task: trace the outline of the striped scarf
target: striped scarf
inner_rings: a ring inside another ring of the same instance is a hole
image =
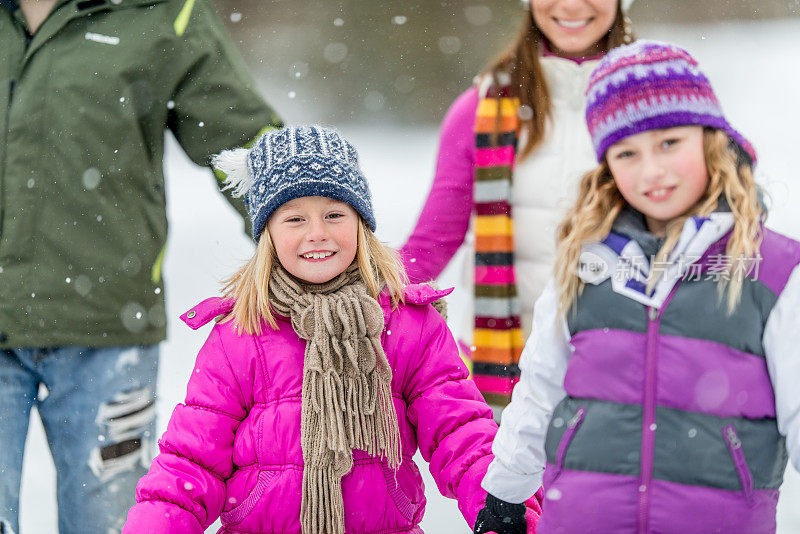
[[[475,165],[474,202],[475,224],[474,323],[472,358],[474,380],[488,403],[499,406],[508,405],[513,387],[519,379],[518,363],[524,343],[520,322],[514,267],[514,250],[510,195],[519,123],[517,114],[519,99],[510,96],[505,88],[499,91],[491,89],[480,96],[475,123],[476,160]]]

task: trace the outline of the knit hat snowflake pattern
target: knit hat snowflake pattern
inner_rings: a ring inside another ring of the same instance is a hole
[[[728,123],[707,77],[701,72],[695,59],[686,51],[674,45],[655,41],[639,40],[631,44],[614,48],[606,54],[592,73],[587,90],[586,121],[595,150],[598,162],[602,161],[606,151],[610,146],[626,137],[650,130],[690,125],[706,126],[723,130],[748,154],[754,164],[756,160],[756,153],[750,142]]]
[[[226,175],[226,189],[233,189],[234,196],[244,196],[252,224],[253,237],[258,239],[272,213],[285,203],[297,198],[309,196],[321,196],[347,203],[356,210],[373,232],[376,227],[370,189],[360,168],[357,150],[337,132],[330,129],[315,125],[311,126],[290,127],[270,131],[262,135],[250,149],[238,149],[226,151],[214,157],[211,164]]]

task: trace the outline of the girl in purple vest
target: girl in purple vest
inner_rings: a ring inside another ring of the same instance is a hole
[[[574,201],[580,177],[594,166],[594,157],[584,118],[586,84],[593,69],[609,49],[634,39],[628,11],[634,0],[530,0],[524,10],[519,34],[508,47],[451,106],[441,125],[436,171],[431,190],[411,236],[400,251],[411,282],[424,282],[438,277],[462,245],[466,243],[465,284],[473,294],[467,309],[458,317],[457,334],[465,339],[464,354],[472,360],[473,378],[487,401],[496,409],[497,419],[519,377],[518,361],[531,324],[534,303],[548,282],[555,256],[555,231],[566,207]]]
[[[215,166],[228,175],[228,185],[246,199],[258,245],[255,254],[228,282],[224,297],[205,300],[182,317],[192,329],[218,319],[200,353],[188,385],[186,402],[177,407],[159,444],[160,452],[137,487],[137,502],[128,515],[125,533],[200,534],[220,516],[223,533],[255,532],[265,534],[419,533],[425,502],[423,481],[412,457],[419,447],[442,494],[456,499],[467,522],[472,525],[486,495],[479,484],[491,459],[491,442],[497,430],[490,410],[471,381],[444,320],[432,304],[448,293],[423,285],[404,285],[404,272],[395,254],[377,239],[371,197],[354,148],[336,132],[318,127],[297,127],[266,133],[251,148],[226,152],[215,158]],[[530,521],[538,519],[538,502],[533,500]]]
[[[543,484],[545,495],[539,533],[774,533],[776,506],[787,458],[800,469],[800,322],[800,243],[765,228],[766,214],[752,172],[757,157],[750,143],[726,121],[710,84],[688,52],[669,44],[642,41],[610,51],[593,73],[588,87],[586,119],[600,166],[583,177],[578,200],[559,227],[555,276],[536,304],[533,331],[521,358],[522,375],[493,446],[495,457],[481,485],[490,493],[474,532],[523,532],[505,528],[501,518],[522,514],[521,504]]]

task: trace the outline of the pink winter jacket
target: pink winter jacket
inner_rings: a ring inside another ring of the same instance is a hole
[[[278,317],[279,328],[276,332],[266,325],[261,336],[237,335],[231,322],[216,324],[199,353],[188,387],[186,401],[175,408],[148,474],[141,479],[123,533],[201,533],[221,515],[221,533],[300,533],[300,511],[303,462],[300,440],[301,393],[305,342],[296,335],[287,319]],[[380,299],[386,318],[382,341],[393,374],[392,389],[402,441],[402,462],[396,474],[380,459],[354,450],[354,469],[342,479],[346,533],[423,533],[419,526],[426,505],[421,475],[412,457],[419,446],[442,495],[456,499],[467,522],[472,526],[487,494],[479,485],[493,457],[490,446],[498,428],[460,358],[455,343],[441,316],[430,303],[452,291],[436,291],[428,286],[414,285],[406,287],[406,303],[391,311],[387,296]],[[215,298],[205,300],[182,317],[189,326],[196,329],[231,309],[232,301]]]

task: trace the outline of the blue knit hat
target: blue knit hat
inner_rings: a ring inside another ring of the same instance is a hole
[[[311,126],[290,127],[270,131],[262,135],[251,148],[225,151],[213,158],[212,163],[215,168],[227,175],[225,189],[233,189],[234,196],[244,196],[252,224],[253,238],[258,239],[272,213],[285,203],[294,199],[309,196],[321,196],[347,203],[356,210],[370,229],[374,232],[376,227],[370,191],[366,180],[360,168],[356,149],[336,131],[315,125]]]

